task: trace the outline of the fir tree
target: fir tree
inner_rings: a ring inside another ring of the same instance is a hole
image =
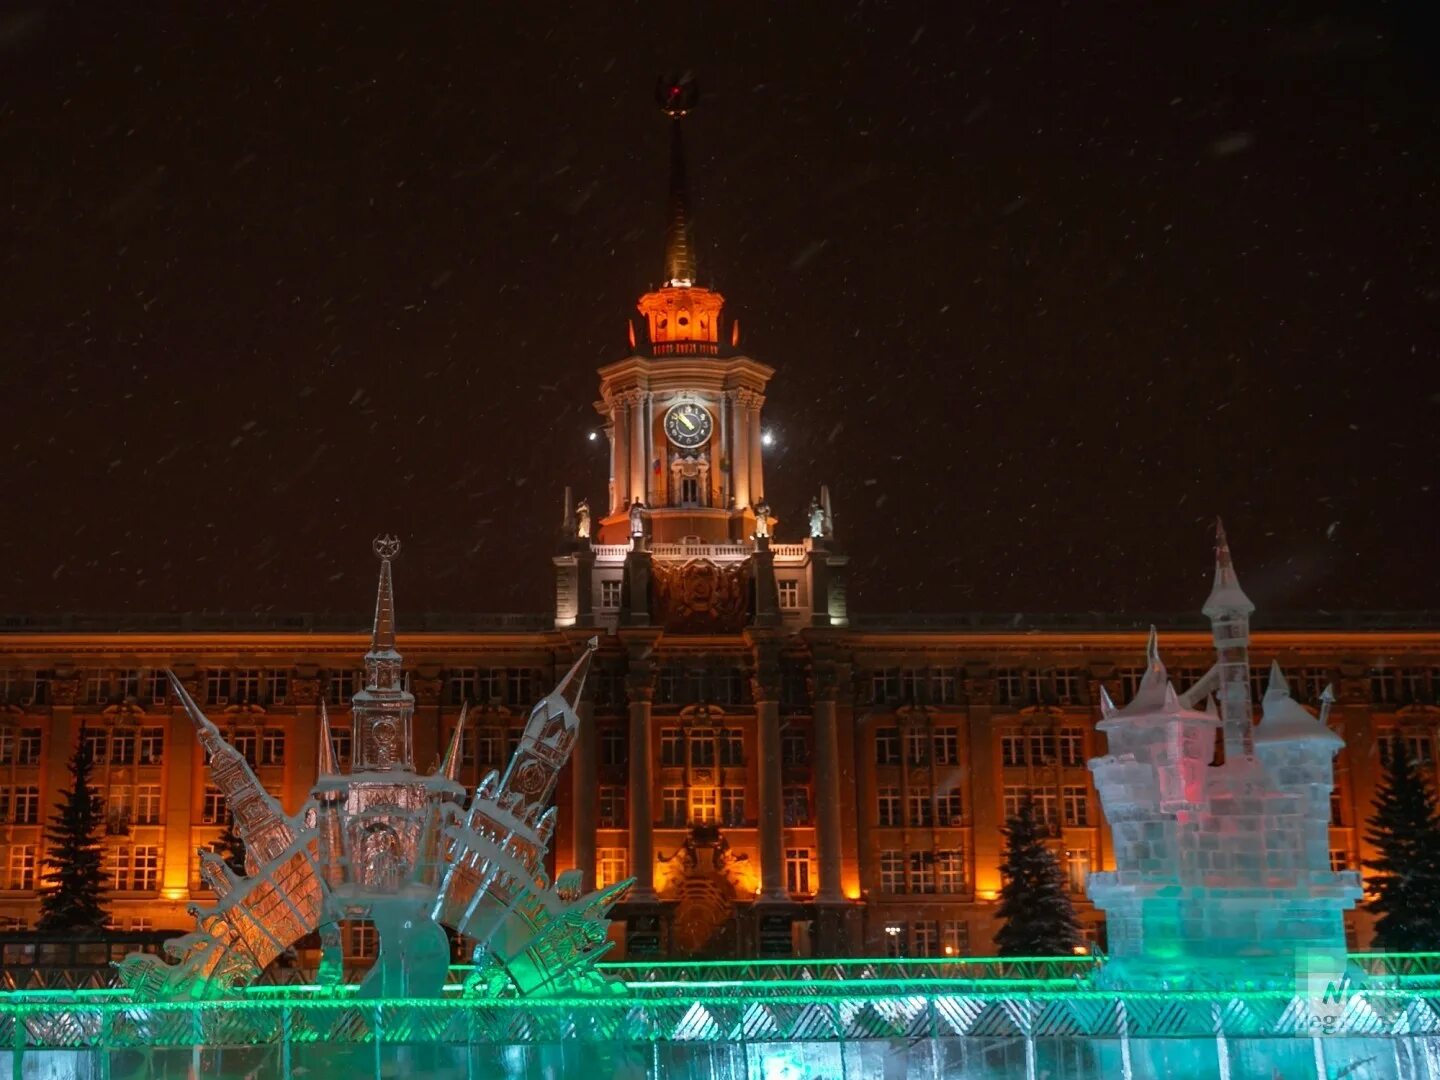
[[[1417,771],[1401,740],[1396,740],[1386,765],[1384,778],[1375,795],[1375,812],[1365,839],[1379,851],[1377,859],[1363,863],[1372,872],[1367,879],[1368,891],[1375,896],[1366,907],[1378,916],[1375,926],[1374,947],[1387,952],[1412,952],[1440,950],[1440,849],[1440,826],[1427,777]]]
[[[244,840],[235,829],[235,821],[233,813],[227,813],[225,828],[215,843],[214,849],[229,868],[238,876],[244,877],[246,852]]]
[[[1062,868],[1045,841],[1048,830],[1037,816],[1032,802],[1026,798],[1003,831],[1007,840],[1004,860],[1001,866],[1002,888],[998,914],[1006,923],[994,936],[1000,956],[1041,956],[1070,954],[1083,942]]]
[[[102,863],[104,815],[102,800],[91,784],[92,760],[83,727],[79,744],[70,762],[71,788],[62,792],[46,834],[49,851],[49,870],[45,873],[38,930],[52,933],[99,932],[104,930],[110,918],[104,906],[104,894],[108,885]]]

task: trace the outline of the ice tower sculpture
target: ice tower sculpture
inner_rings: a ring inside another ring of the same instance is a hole
[[[1204,613],[1211,621],[1218,662],[1182,696],[1170,684],[1152,627],[1145,674],[1133,701],[1118,709],[1102,690],[1100,730],[1107,734],[1109,754],[1089,762],[1112,831],[1116,870],[1091,874],[1086,891],[1106,916],[1110,959],[1102,977],[1111,984],[1144,987],[1252,983],[1293,986],[1297,979],[1336,978],[1345,968],[1343,913],[1362,895],[1357,872],[1330,870],[1328,826],[1334,755],[1344,742],[1325,724],[1332,696],[1327,688],[1319,719],[1292,699],[1278,663],[1272,666],[1260,724],[1253,725],[1248,675],[1249,617],[1254,608],[1239,586],[1222,526],[1217,522],[1216,576]],[[1223,730],[1224,761],[1214,764],[1216,728]]]
[[[446,980],[451,951],[446,927],[472,942],[477,974],[469,987],[493,993],[541,994],[608,987],[592,968],[608,947],[606,914],[630,881],[581,896],[577,875],[564,873],[552,887],[543,864],[557,811],[548,802],[577,736],[577,705],[596,644],[595,639],[553,690],[534,707],[505,775],[490,772],[471,795],[457,779],[465,714],[436,772],[416,773],[412,749],[413,697],[402,684],[402,657],[396,648],[392,564],[400,543],[388,536],[374,542],[380,565],[376,609],[364,688],[353,696],[353,760],[349,773],[339,771],[325,708],[320,712],[318,774],[311,797],[294,818],[288,817],[172,673],[171,686],[193,723],[246,848],[245,874],[237,875],[213,852],[201,852],[201,876],[217,895],[213,907],[190,906],[198,929],[165,945],[173,965],[153,955],[133,954],[120,964],[121,983],[148,997],[213,997],[257,978],[269,963],[310,933],[318,933],[322,948],[322,983],[342,978],[340,922],[368,920],[377,930],[380,953],[358,992],[363,997],[439,997]]]

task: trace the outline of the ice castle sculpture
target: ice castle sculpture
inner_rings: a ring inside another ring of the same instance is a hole
[[[134,954],[120,964],[120,981],[145,997],[214,997],[257,978],[271,961],[313,932],[322,946],[321,982],[341,979],[341,921],[368,920],[378,931],[379,957],[358,991],[361,997],[441,997],[451,956],[446,927],[474,943],[472,988],[494,993],[546,994],[607,986],[592,968],[608,947],[606,914],[630,881],[580,896],[578,875],[564,873],[552,887],[543,863],[557,817],[550,798],[577,736],[577,704],[596,643],[594,639],[552,692],[535,706],[504,775],[491,771],[471,795],[458,780],[464,712],[439,767],[430,775],[417,774],[412,757],[413,697],[402,684],[402,658],[397,649],[391,564],[400,542],[387,536],[374,542],[380,561],[378,593],[364,688],[353,696],[353,760],[349,773],[340,772],[324,707],[320,712],[318,774],[311,797],[296,816],[289,818],[172,673],[169,680],[209,756],[213,780],[223,793],[246,851],[245,873],[237,876],[214,852],[201,852],[201,876],[217,896],[213,907],[190,906],[198,929],[165,945],[173,964],[152,955]]]
[[[1136,986],[1294,984],[1296,980],[1337,978],[1345,969],[1344,913],[1362,894],[1357,872],[1330,870],[1328,830],[1334,754],[1344,743],[1325,723],[1333,696],[1327,686],[1318,719],[1292,698],[1278,663],[1272,666],[1260,724],[1252,724],[1248,658],[1250,602],[1239,585],[1222,525],[1217,521],[1215,582],[1203,611],[1211,622],[1217,662],[1193,688],[1178,695],[1169,681],[1152,627],[1145,674],[1133,700],[1119,709],[1102,690],[1102,721],[1110,753],[1089,762],[1112,833],[1116,870],[1090,875],[1086,891],[1106,915],[1110,959],[1104,977],[1110,984]],[[1215,764],[1216,730],[1223,732],[1223,760]]]

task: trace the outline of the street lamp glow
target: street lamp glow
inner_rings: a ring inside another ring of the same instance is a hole
[[[587,439],[592,442],[598,440],[598,432],[592,429],[587,434]]]
[[[761,439],[762,445],[769,447],[774,444],[775,438],[773,431],[767,430],[762,433]]]

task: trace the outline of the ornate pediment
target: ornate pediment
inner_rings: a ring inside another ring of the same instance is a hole
[[[652,614],[667,630],[698,633],[737,632],[744,627],[749,603],[750,559],[722,566],[702,557],[678,564],[656,560],[653,567],[654,581],[654,609]]]

